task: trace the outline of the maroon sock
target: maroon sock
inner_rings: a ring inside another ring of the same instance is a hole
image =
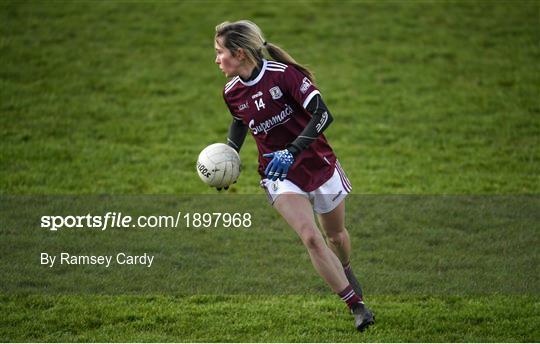
[[[347,306],[351,309],[355,304],[362,303],[362,299],[355,293],[351,285],[349,284],[344,290],[339,293],[338,294],[343,301],[346,302]]]

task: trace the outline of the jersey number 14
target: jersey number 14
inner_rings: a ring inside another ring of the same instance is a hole
[[[262,98],[257,99],[259,100],[255,100],[255,104],[257,108],[257,109],[259,112],[261,108],[264,109],[265,107],[265,103],[264,103]]]

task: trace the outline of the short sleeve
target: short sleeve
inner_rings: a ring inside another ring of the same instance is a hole
[[[296,100],[298,104],[301,104],[303,108],[306,108],[311,99],[316,95],[320,93],[316,86],[308,78],[292,65],[289,65],[286,69],[284,73],[284,78],[283,82],[285,86],[286,91]]]

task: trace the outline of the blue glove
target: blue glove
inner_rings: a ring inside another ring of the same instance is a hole
[[[294,164],[294,157],[289,150],[285,149],[276,152],[264,154],[263,157],[272,158],[272,159],[265,170],[265,174],[269,180],[276,181],[279,177],[280,181],[284,180],[290,167]]]

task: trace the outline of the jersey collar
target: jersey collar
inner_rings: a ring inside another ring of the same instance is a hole
[[[267,65],[267,60],[265,59],[263,59],[263,64],[261,69],[258,75],[255,79],[247,81],[243,81],[242,78],[239,78],[239,80],[243,85],[247,86],[251,86],[257,84],[262,78],[266,69]]]

